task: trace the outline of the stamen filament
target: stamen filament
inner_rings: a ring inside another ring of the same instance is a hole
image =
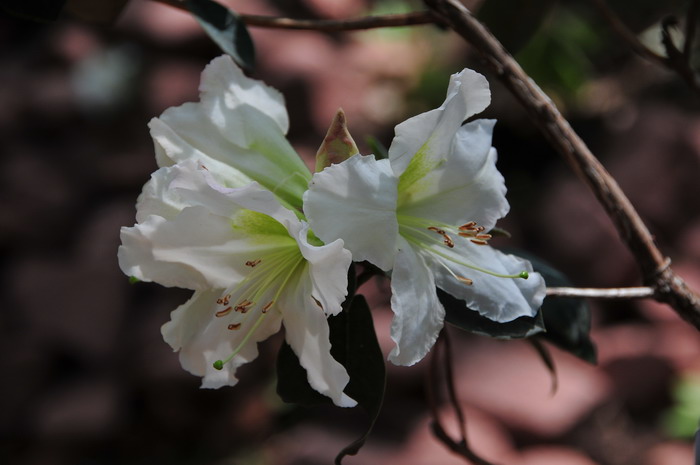
[[[218,370],[222,370],[224,365],[225,364],[230,362],[240,351],[245,346],[262,322],[267,314],[268,313],[261,313],[253,326],[246,334],[243,339],[230,356],[223,360],[218,360],[213,363],[213,367]]]

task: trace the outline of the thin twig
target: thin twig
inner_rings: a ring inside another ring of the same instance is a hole
[[[652,298],[655,294],[654,288],[650,287],[605,288],[585,288],[563,287],[548,287],[546,293],[547,297],[576,297],[585,298],[608,299],[622,299],[645,298]]]
[[[613,221],[622,239],[634,255],[641,270],[644,283],[655,290],[654,296],[656,300],[667,303],[682,317],[700,330],[700,299],[670,267],[670,262],[655,245],[651,234],[630,202],[617,183],[572,128],[553,103],[525,72],[494,36],[457,0],[424,0],[427,6],[451,28],[474,46],[491,69],[521,103],[556,150],[564,157],[580,178],[588,184]]]
[[[686,29],[686,40],[682,52],[673,43],[669,29],[671,23],[668,19],[662,23],[662,40],[667,56],[660,55],[650,49],[640,41],[635,33],[630,30],[606,2],[605,0],[591,0],[599,10],[614,32],[629,45],[634,52],[645,58],[657,63],[678,74],[693,91],[700,92],[700,85],[695,77],[695,73],[689,65],[690,47],[695,29],[695,20],[697,16],[698,2],[694,0],[688,11],[688,21]]]
[[[692,44],[694,40],[697,21],[700,14],[700,0],[692,0],[687,12],[686,17],[685,42],[684,41],[683,53],[686,63],[690,63],[692,48]]]
[[[428,403],[433,420],[431,426],[434,435],[452,451],[477,465],[495,465],[480,457],[470,449],[467,443],[464,415],[459,404],[455,391],[452,370],[451,348],[446,338],[447,331],[443,330],[432,351],[429,370],[427,374],[426,387]],[[440,355],[445,345],[445,373],[450,401],[456,414],[462,439],[458,441],[454,440],[445,430],[441,422],[438,407],[437,398],[434,387],[438,384]]]
[[[621,20],[608,4],[605,0],[590,0],[598,9],[602,16],[608,23],[613,31],[628,44],[633,51],[641,56],[652,60],[668,67],[667,58],[651,50],[640,41],[636,34],[631,31]]]
[[[248,26],[255,27],[300,30],[312,30],[328,32],[341,31],[363,30],[376,28],[409,26],[435,24],[439,20],[429,11],[420,11],[401,14],[370,16],[352,19],[334,20],[317,20],[285,18],[238,13],[239,19]],[[177,0],[154,0],[186,11],[188,10],[183,1]]]

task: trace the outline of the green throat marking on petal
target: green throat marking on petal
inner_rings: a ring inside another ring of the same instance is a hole
[[[280,236],[279,239],[287,238],[292,241],[295,241],[289,234],[286,228],[280,222],[268,215],[250,210],[241,210],[232,219],[231,224],[232,228],[240,231],[248,235],[252,238],[260,237],[266,242],[272,239],[268,236]]]
[[[439,166],[443,164],[444,160],[431,157],[430,148],[430,139],[427,140],[415,154],[409,163],[406,169],[399,177],[398,189],[398,205],[400,206],[409,201],[413,194],[419,192],[421,188],[421,183],[417,183],[432,171],[436,170]]]
[[[491,235],[483,232],[484,228],[471,221],[458,227],[421,218],[399,214],[398,218],[400,235],[416,248],[441,259],[436,261],[445,267],[448,272],[456,279],[461,282],[469,285],[473,284],[471,279],[455,275],[442,261],[445,260],[495,277],[517,279],[528,279],[529,273],[524,270],[516,274],[502,274],[476,265],[464,259],[464,255],[446,252],[450,249],[454,249],[457,244],[452,237],[458,236],[467,239],[476,246],[487,246]]]

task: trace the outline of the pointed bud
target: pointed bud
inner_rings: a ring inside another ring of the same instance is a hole
[[[339,109],[335,116],[327,133],[316,155],[316,166],[315,171],[319,172],[330,165],[339,163],[360,152],[359,151],[354,141],[347,128],[345,115],[342,109]]]

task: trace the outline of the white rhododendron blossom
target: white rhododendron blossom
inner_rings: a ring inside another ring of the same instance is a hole
[[[123,228],[118,256],[122,271],[143,281],[154,281],[166,286],[175,286],[195,290],[192,298],[172,312],[170,321],[161,328],[164,338],[179,354],[182,366],[191,373],[203,377],[202,387],[214,388],[237,384],[236,369],[257,357],[257,343],[277,332],[283,323],[286,331],[286,339],[306,371],[309,385],[341,406],[353,406],[356,402],[343,393],[349,379],[346,369],[331,356],[327,315],[338,314],[347,292],[347,272],[351,262],[350,252],[344,249],[342,240],[329,241],[325,246],[309,230],[309,226],[286,207],[268,190],[255,183],[236,188],[225,187],[218,183],[206,164],[190,159],[157,170],[145,187],[137,205],[137,225]]]
[[[195,159],[206,165],[218,182],[228,187],[240,187],[255,181],[273,192],[284,204],[301,211],[301,199],[312,174],[286,139],[289,123],[283,97],[281,93],[259,81],[248,78],[227,54],[213,60],[203,71],[200,86],[200,101],[167,109],[159,118],[153,118],[149,124],[156,151],[156,159],[160,167],[169,166],[186,159]]]
[[[507,322],[522,316],[534,316],[546,295],[544,281],[527,260],[499,252],[488,245],[490,230],[509,209],[503,177],[496,168],[496,151],[491,145],[493,120],[478,120],[462,125],[464,120],[484,110],[491,101],[487,80],[476,72],[466,69],[451,78],[445,102],[438,108],[416,116],[398,125],[389,152],[389,159],[377,161],[374,156],[355,156],[315,174],[304,197],[304,211],[315,233],[326,242],[342,239],[356,261],[366,260],[386,271],[392,270],[392,308],[395,314],[390,331],[396,344],[389,357],[394,364],[411,365],[422,359],[433,345],[444,323],[445,311],[437,295],[436,286],[464,301],[468,307],[497,322]]]

